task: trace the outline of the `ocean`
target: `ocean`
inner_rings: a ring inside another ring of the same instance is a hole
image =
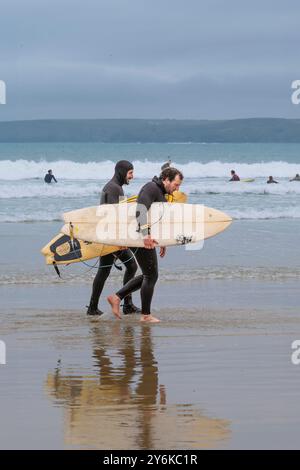
[[[235,219],[232,226],[216,238],[206,241],[202,253],[182,251],[173,248],[161,264],[160,275],[161,283],[177,280],[183,282],[228,279],[267,281],[294,281],[300,278],[299,232],[300,226],[300,182],[289,182],[290,178],[300,171],[300,144],[152,144],[46,143],[15,144],[0,144],[0,215],[2,246],[2,265],[6,268],[0,275],[0,285],[29,284],[45,285],[57,281],[51,270],[45,264],[39,249],[58,233],[61,225],[61,214],[66,211],[98,204],[101,188],[113,174],[115,162],[121,159],[128,159],[135,164],[135,180],[124,189],[127,195],[137,194],[141,186],[155,175],[159,174],[161,166],[169,157],[185,176],[182,188],[188,195],[190,203],[199,203],[222,210]],[[68,283],[90,284],[95,270],[81,265],[66,268]],[[235,169],[241,178],[255,178],[254,182],[229,183],[230,169]],[[47,186],[42,179],[50,167],[59,182]],[[279,184],[265,184],[269,174],[278,180]],[[21,249],[25,267],[18,262]],[[180,263],[180,271],[172,269]]]
[[[235,219],[249,219],[253,220],[270,219],[300,219],[300,182],[288,182],[296,173],[300,173],[300,144],[197,144],[193,143],[147,144],[57,143],[35,143],[25,144],[1,143],[0,148],[0,222],[26,222],[59,221],[62,212],[73,209],[97,204],[102,186],[112,176],[115,162],[121,159],[128,159],[134,163],[135,171],[135,181],[124,189],[128,195],[136,194],[141,186],[148,180],[159,173],[161,165],[170,157],[174,165],[182,171],[185,177],[182,188],[189,196],[190,202],[203,204],[224,210]],[[243,178],[255,178],[255,182],[234,184],[228,182],[232,168]],[[50,167],[58,180],[58,184],[46,185],[42,179]],[[266,179],[271,175],[279,181],[278,185],[266,185]]]

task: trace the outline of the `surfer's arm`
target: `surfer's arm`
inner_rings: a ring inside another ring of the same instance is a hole
[[[57,183],[57,181],[54,175],[52,175],[52,179]]]
[[[152,202],[154,202],[154,198],[151,193],[150,191],[145,191],[142,190],[139,195],[137,200],[138,204],[137,210],[136,213],[136,217],[138,224],[139,230],[142,234],[145,237],[149,235],[150,235],[150,227],[148,223],[148,219],[147,215],[148,211],[151,206]]]

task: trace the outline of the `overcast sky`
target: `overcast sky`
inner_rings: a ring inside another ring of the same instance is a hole
[[[300,107],[291,103],[291,82],[300,78],[300,0],[144,0],[0,0],[0,79],[7,83],[7,105],[0,105],[0,120],[48,118],[165,118],[222,119],[244,117],[300,117]]]

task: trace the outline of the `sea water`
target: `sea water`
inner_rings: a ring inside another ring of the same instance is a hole
[[[291,220],[300,218],[300,182],[289,182],[289,179],[300,173],[300,144],[197,144],[193,143],[147,144],[60,143],[30,143],[24,144],[0,143],[0,222],[34,222],[60,220],[62,212],[99,203],[100,190],[113,174],[115,162],[121,159],[127,159],[133,162],[135,169],[135,179],[124,191],[129,195],[136,194],[143,184],[159,173],[161,166],[168,158],[172,159],[172,164],[180,169],[185,177],[182,188],[188,195],[191,203],[202,203],[225,211],[236,219],[286,219]],[[253,183],[229,183],[230,172],[233,168],[241,178],[256,178]],[[58,181],[57,184],[46,185],[43,180],[45,173],[51,168]],[[280,184],[266,184],[267,179],[271,174]]]
[[[185,174],[182,188],[188,195],[190,202],[204,204],[224,211],[234,218],[233,225],[221,235],[206,242],[202,253],[188,252],[178,256],[173,249],[161,267],[161,280],[169,280],[174,274],[177,280],[179,262],[182,280],[221,279],[239,278],[246,279],[300,279],[300,254],[299,243],[300,221],[300,182],[292,182],[288,180],[300,172],[300,144],[147,144],[59,143],[33,143],[23,144],[1,143],[0,150],[0,234],[3,243],[1,252],[2,266],[6,266],[1,278],[1,284],[21,282],[24,276],[19,271],[20,251],[29,264],[25,267],[25,278],[32,276],[39,282],[48,282],[48,271],[45,280],[41,271],[32,274],[36,265],[45,268],[39,250],[59,231],[62,212],[98,204],[101,189],[113,174],[116,161],[126,158],[134,163],[135,179],[123,189],[127,195],[137,194],[142,185],[160,172],[161,166],[168,158]],[[256,178],[253,183],[229,182],[232,168],[243,178]],[[51,168],[59,183],[46,184],[43,180],[45,173]],[[266,184],[267,179],[271,174],[280,184]],[[18,277],[6,278],[12,269]],[[165,274],[163,268],[168,265]]]

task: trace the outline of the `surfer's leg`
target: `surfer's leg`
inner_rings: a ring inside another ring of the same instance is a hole
[[[129,249],[120,251],[117,255],[118,259],[122,261],[125,267],[125,271],[123,279],[123,285],[125,285],[132,279],[133,279],[136,273],[138,266],[135,260],[133,252]],[[131,293],[127,296],[123,298],[124,302],[123,311],[125,313],[134,313],[139,310],[133,305]]]
[[[114,261],[114,257],[112,253],[105,256],[101,257],[100,256],[99,267],[93,283],[92,295],[91,296],[89,308],[92,311],[97,311],[99,299],[103,289],[106,280],[110,273],[112,265]]]
[[[142,312],[142,316],[141,321],[152,322],[156,322],[160,321],[151,315],[151,303],[156,282],[158,278],[158,267],[156,249],[151,249],[139,248],[135,253],[136,258],[143,274],[132,279],[122,288],[114,294],[108,297],[108,301],[111,305],[113,314],[117,317],[121,318],[119,310],[120,301],[128,295],[140,288],[141,290]]]
[[[127,282],[134,278],[135,275],[137,270],[138,266],[135,260],[133,252],[129,249],[125,250],[122,250],[117,253],[117,257],[121,260],[125,267],[125,271],[123,279],[123,285],[127,284]]]
[[[131,295],[131,293],[137,290],[141,287],[143,279],[143,274],[132,279],[121,289],[118,292],[107,297],[107,299],[112,308],[112,312],[117,318],[121,319],[120,308],[120,303],[126,296]]]
[[[112,312],[117,318],[121,319],[120,310],[120,303],[125,297],[129,295],[133,292],[141,288],[141,287],[143,280],[143,275],[139,275],[131,280],[117,292],[107,297],[107,299],[111,306],[112,310]]]
[[[154,291],[154,288],[158,278],[158,266],[156,249],[150,249],[140,248],[136,253],[136,258],[141,269],[143,274],[143,279],[141,287],[142,317],[142,321],[154,321],[158,320],[153,318],[151,314],[151,304]]]
[[[141,288],[143,280],[143,275],[139,275],[132,279],[117,292],[116,293],[120,300],[122,300],[127,296]]]

